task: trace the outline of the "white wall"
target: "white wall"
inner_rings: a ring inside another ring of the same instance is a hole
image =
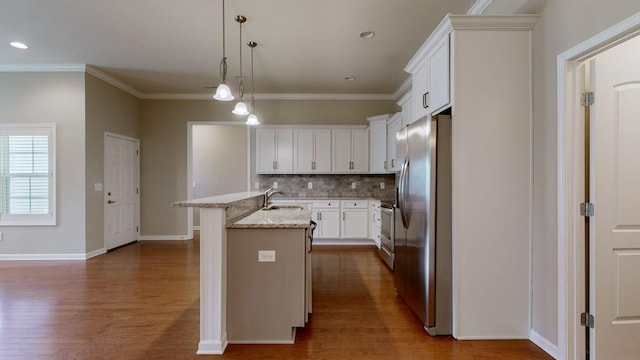
[[[0,123],[57,123],[56,152],[57,226],[25,227],[0,227],[4,237],[0,244],[0,256],[8,254],[73,254],[84,256],[85,244],[85,99],[84,73],[80,72],[66,73],[0,73]]]

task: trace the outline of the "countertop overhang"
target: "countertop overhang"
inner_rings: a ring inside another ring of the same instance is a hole
[[[311,212],[306,209],[292,209],[262,210],[262,209],[254,212],[231,224],[227,227],[228,229],[239,228],[287,229],[304,228],[310,228]]]

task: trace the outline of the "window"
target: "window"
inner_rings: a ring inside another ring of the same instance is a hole
[[[55,225],[55,153],[55,124],[0,124],[0,225]]]

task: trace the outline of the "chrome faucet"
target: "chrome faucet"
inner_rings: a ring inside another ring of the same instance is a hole
[[[271,188],[270,188],[265,191],[264,196],[263,207],[265,208],[269,206],[269,203],[270,199],[273,195],[278,194],[284,195],[284,193],[282,191]]]

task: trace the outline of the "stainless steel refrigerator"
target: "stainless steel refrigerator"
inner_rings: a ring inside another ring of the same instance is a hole
[[[432,335],[450,335],[452,330],[452,316],[451,231],[451,117],[442,115],[434,117],[425,117],[402,129],[396,134],[397,152],[403,160],[401,169],[396,175],[395,248],[394,284],[397,292],[424,324],[426,330]]]

